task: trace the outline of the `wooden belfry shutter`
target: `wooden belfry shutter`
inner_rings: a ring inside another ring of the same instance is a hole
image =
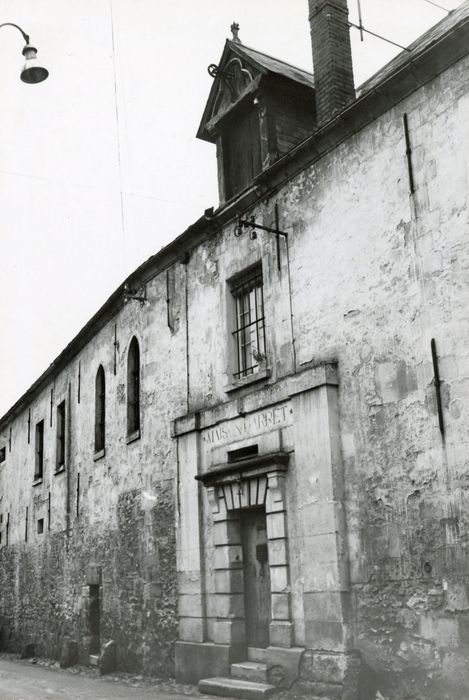
[[[258,109],[252,108],[242,115],[238,115],[237,119],[232,121],[224,136],[223,145],[225,165],[226,193],[227,199],[233,196],[249,185],[255,175],[259,173],[261,169],[260,131]]]

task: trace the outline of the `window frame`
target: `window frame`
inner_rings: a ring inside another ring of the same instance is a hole
[[[38,482],[43,480],[44,470],[44,431],[45,423],[44,419],[42,419],[36,423],[35,430],[35,462],[34,481]]]
[[[59,403],[56,408],[56,464],[55,471],[58,472],[65,470],[66,460],[66,402],[65,399]]]
[[[262,263],[258,262],[229,281],[229,294],[233,311],[231,315],[232,380],[235,384],[249,382],[265,376],[267,359],[266,350],[266,335],[265,312],[264,281]],[[250,350],[252,360],[246,355]]]
[[[106,382],[104,369],[101,364],[96,372],[95,383],[95,419],[94,426],[95,430],[94,441],[94,446],[95,458],[99,458],[100,456],[104,456],[106,441]]]
[[[140,437],[141,425],[141,375],[140,344],[135,334],[129,344],[127,360],[127,442],[130,442]]]

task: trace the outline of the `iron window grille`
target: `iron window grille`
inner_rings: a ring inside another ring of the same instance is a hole
[[[262,269],[257,267],[251,274],[235,284],[231,290],[235,303],[236,328],[233,333],[236,356],[236,370],[234,374],[235,379],[247,377],[259,372],[260,366],[266,360],[265,349],[265,326]]]

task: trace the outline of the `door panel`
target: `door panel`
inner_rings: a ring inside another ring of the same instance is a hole
[[[266,521],[264,508],[253,508],[240,511],[240,517],[242,528],[243,556],[246,635],[248,646],[267,647],[269,643],[269,626],[271,614],[270,573],[268,557]]]

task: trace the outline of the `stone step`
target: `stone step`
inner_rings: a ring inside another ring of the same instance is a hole
[[[264,683],[253,682],[231,677],[216,677],[207,679],[200,680],[198,686],[200,692],[206,694],[226,697],[237,698],[244,700],[262,700],[269,697],[276,691],[275,687]]]
[[[90,653],[89,658],[89,664],[93,666],[98,666],[99,662],[99,655],[91,655]]]
[[[231,665],[231,676],[255,682],[266,683],[267,679],[267,670],[266,665],[267,664],[253,661],[243,661]]]
[[[264,663],[266,662],[266,649],[262,648],[248,647],[247,652],[248,660],[253,662]]]

